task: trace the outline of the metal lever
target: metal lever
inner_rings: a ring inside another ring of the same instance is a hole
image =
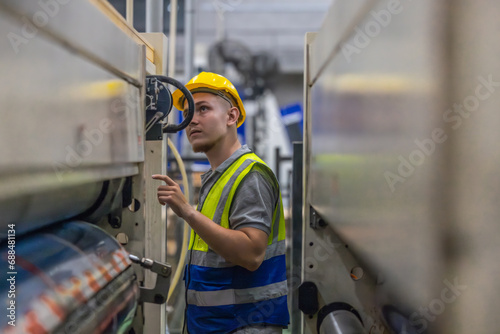
[[[145,133],[147,133],[153,126],[154,125],[159,121],[160,121],[163,116],[164,115],[160,112],[157,112],[149,121],[146,125]]]
[[[186,115],[183,121],[179,124],[168,124],[162,128],[163,133],[175,133],[187,127],[191,121],[193,117],[195,110],[195,104],[191,92],[183,85],[178,81],[170,77],[158,75],[147,76],[148,79],[155,79],[160,82],[165,84],[169,84],[179,89],[183,93],[185,97],[188,102],[188,110]],[[171,96],[170,99],[170,106],[169,111],[172,105]]]
[[[132,262],[141,265],[141,267],[148,269],[153,272],[158,274],[156,279],[155,286],[151,289],[140,287],[140,293],[139,302],[144,302],[157,304],[161,304],[165,303],[170,285],[171,266],[168,264],[164,264],[160,262],[146,258],[140,258],[129,253],[129,257]]]

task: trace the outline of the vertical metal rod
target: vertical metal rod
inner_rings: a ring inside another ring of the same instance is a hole
[[[163,32],[163,13],[164,11],[163,0],[146,0],[146,32]]]
[[[170,21],[169,32],[168,61],[167,76],[171,77],[175,77],[175,68],[176,46],[177,18],[177,0],[170,0]],[[178,115],[174,109],[168,116],[168,123],[172,124],[176,122]],[[170,136],[171,140],[177,143],[176,136]]]
[[[223,10],[221,10],[217,9],[217,13],[216,30],[216,41],[221,41],[225,40],[226,36],[225,23],[225,15]]]
[[[129,25],[133,27],[134,13],[134,0],[126,0],[126,20]]]
[[[185,14],[184,27],[184,41],[185,39],[184,48],[184,69],[185,83],[193,76],[193,58],[194,36],[194,32],[193,21],[194,10],[192,0],[185,0],[185,6],[184,10]]]
[[[303,187],[302,179],[303,179],[303,142],[293,142],[292,170],[291,195],[291,222],[288,236],[291,236],[291,268],[290,272],[291,276],[291,282],[290,297],[292,305],[291,318],[291,334],[297,334],[301,333],[301,321],[300,319],[301,313],[298,308],[298,282],[301,282],[302,254],[302,228],[303,222],[302,209]]]
[[[170,0],[170,16],[169,41],[169,48],[168,71],[168,76],[175,77],[175,66],[176,44],[177,20],[177,0]]]
[[[280,148],[278,145],[275,149],[275,172],[278,182],[280,182],[280,171],[281,161]]]

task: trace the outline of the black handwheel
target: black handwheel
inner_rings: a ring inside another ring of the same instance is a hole
[[[178,81],[170,77],[162,76],[158,75],[149,76],[155,78],[159,81],[168,84],[172,85],[181,90],[188,102],[188,112],[186,116],[182,122],[178,124],[168,124],[162,129],[163,133],[175,133],[182,130],[188,126],[192,119],[194,114],[195,108],[194,101],[192,95],[188,89],[184,85]]]

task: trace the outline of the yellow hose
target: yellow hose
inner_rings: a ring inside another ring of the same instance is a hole
[[[181,253],[177,267],[173,277],[172,282],[169,289],[167,297],[167,304],[170,299],[179,282],[181,274],[183,271],[186,259],[188,242],[189,240],[189,225],[184,221],[184,228],[183,239],[181,249]],[[182,176],[182,180],[184,189],[184,195],[189,202],[189,191],[186,170],[182,159],[180,155],[175,146],[169,138],[167,138],[168,145],[172,151],[179,167]]]

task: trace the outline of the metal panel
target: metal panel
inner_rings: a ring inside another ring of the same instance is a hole
[[[372,8],[374,4],[378,0],[353,0],[351,1],[333,1],[333,2],[323,23],[321,29],[317,34],[317,42],[312,45],[309,74],[311,82],[316,80],[322,70],[339,50],[342,44],[350,35],[355,26],[362,20],[368,10]]]
[[[157,188],[161,183],[151,178],[150,175],[157,174],[166,174],[166,159],[162,159],[162,154],[165,150],[163,141],[149,141],[145,144],[147,148],[146,153],[147,158],[144,165],[145,185],[145,198],[149,200],[145,202],[144,214],[145,220],[144,253],[146,257],[165,263],[166,259],[166,244],[167,240],[166,225],[166,208],[162,206],[157,202],[156,195]],[[161,334],[165,333],[166,323],[166,302],[160,305],[147,303],[143,305],[145,322],[144,323],[144,333]],[[145,274],[144,287],[153,288],[156,281],[157,274],[146,270]]]
[[[30,226],[17,226],[20,233],[59,220],[69,218],[89,208],[98,198],[103,181],[139,173],[137,163],[144,160],[142,83],[144,74],[144,50],[118,29],[98,10],[86,2],[53,1],[3,1],[0,5],[0,30],[5,32],[6,38],[0,39],[0,72],[3,80],[0,91],[0,205],[5,219],[1,223],[6,224],[15,219],[18,224],[29,222]]]
[[[304,143],[304,196],[303,219],[302,272],[302,282],[309,281],[314,283],[318,289],[318,301],[320,307],[339,301],[352,305],[361,315],[365,328],[370,328],[372,333],[384,333],[385,325],[381,322],[380,311],[377,307],[375,286],[380,278],[366,270],[365,274],[359,272],[365,264],[354,257],[350,250],[350,244],[344,242],[331,227],[332,223],[324,220],[320,227],[319,221],[321,218],[315,210],[310,207],[312,195],[318,191],[317,183],[313,183],[316,171],[311,169],[313,159],[311,147],[316,141],[312,127],[317,124],[315,119],[314,98],[311,94],[311,89],[308,84],[311,75],[310,62],[312,50],[311,45],[317,42],[315,33],[306,34],[305,66],[306,70],[304,77],[305,84],[304,97],[305,112],[304,123],[305,134]],[[302,332],[306,334],[319,332],[317,314],[315,316],[301,317],[303,327]],[[325,227],[325,223],[331,225]],[[315,226],[314,230],[311,225]]]
[[[448,276],[451,282],[458,281],[454,302],[446,305],[445,321],[440,328],[441,332],[458,333],[500,333],[497,311],[500,307],[500,282],[495,278],[500,276],[499,256],[500,252],[500,205],[500,179],[498,175],[500,160],[498,145],[500,141],[500,115],[498,108],[500,104],[500,45],[498,41],[500,3],[494,0],[478,1],[461,1],[454,1],[450,9],[451,28],[454,34],[451,44],[452,56],[449,60],[452,67],[450,79],[453,89],[450,101],[463,109],[449,115],[455,117],[451,123],[449,165],[449,201],[450,217],[444,230],[445,235],[448,265]]]
[[[448,94],[445,83],[447,76],[445,33],[447,28],[443,3],[434,1],[389,1],[377,1],[376,6],[364,10],[366,14],[362,21],[354,22],[349,39],[345,39],[324,69],[311,89],[311,159],[308,172],[308,201],[329,224],[325,231],[315,231],[306,227],[305,243],[337,237],[348,246],[357,261],[377,284],[377,306],[395,305],[407,316],[427,305],[441,290],[446,279],[454,279],[445,275],[441,249],[441,225],[445,207],[439,180],[446,173],[445,145],[447,124],[443,123],[442,117],[447,108]],[[317,281],[324,285],[320,296],[328,302],[341,297],[367,315],[374,296],[347,292],[350,286],[339,273],[353,267],[337,259],[323,270],[305,274],[305,279]],[[330,24],[326,24],[314,43],[320,43],[320,35],[336,34]],[[315,246],[305,251],[305,259],[314,257]],[[312,50],[321,49],[323,45],[317,44]]]
[[[107,163],[121,163],[141,161],[143,157],[142,146],[142,120],[140,90],[84,58],[76,56],[51,40],[39,35],[25,45],[23,50],[16,54],[5,38],[0,41],[2,49],[0,67],[4,80],[0,94],[0,102],[2,106],[0,132],[2,137],[0,151],[3,160],[0,166],[1,171],[19,171],[20,166],[25,169],[35,168],[60,169]],[[0,26],[3,32],[20,29],[22,23],[0,13],[1,17]],[[122,51],[117,49],[112,53],[115,58],[120,59]],[[140,67],[142,63],[138,62],[134,66]]]
[[[122,77],[134,83],[138,86],[142,85],[142,73],[139,64],[142,60],[142,53],[138,45],[112,22],[97,8],[88,1],[54,0],[35,1],[3,0],[1,6],[19,24],[6,30],[10,46],[1,49],[12,51],[16,54],[29,53],[32,47],[28,47],[32,41],[43,35],[78,53],[83,57],[88,58],[115,73],[119,73]]]
[[[0,136],[0,171],[5,182],[22,173],[36,171],[45,173],[46,177],[32,180],[36,189],[38,182],[44,182],[43,188],[61,186],[64,182],[79,183],[137,173],[137,167],[128,164],[143,161],[143,127],[142,102],[140,98],[140,89],[128,83],[82,53],[76,54],[40,31],[32,33],[30,39],[24,38],[17,49],[12,45],[12,39],[5,38],[0,40],[0,71],[4,80],[0,94],[1,111]],[[80,12],[74,10],[71,4],[66,4],[68,11],[54,17],[50,22],[62,34],[77,28],[88,34],[88,20],[95,22],[94,26],[102,27],[101,34],[77,36],[84,45],[94,52],[100,52],[102,44],[110,43],[104,53],[110,61],[114,61],[135,76],[142,72],[143,52],[139,46],[126,43],[126,37],[107,26],[99,26],[106,19],[97,11],[82,21]],[[9,33],[28,30],[25,16],[16,17],[2,5],[0,13],[0,29]],[[123,42],[123,47],[118,47],[113,41]],[[86,177],[78,173],[86,168]],[[2,191],[2,197],[11,196]]]

